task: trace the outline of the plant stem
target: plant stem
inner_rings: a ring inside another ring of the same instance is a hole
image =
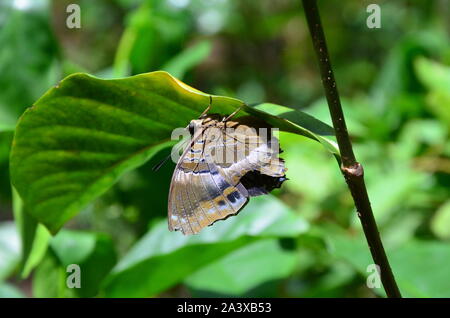
[[[328,105],[341,155],[341,169],[354,201],[372,257],[376,265],[380,266],[380,276],[385,290],[388,297],[396,298],[400,298],[401,296],[384,249],[370,203],[364,180],[363,166],[356,160],[348,133],[342,108],[328,53],[324,34],[316,2],[316,0],[302,0],[309,29],[319,64],[323,84]]]

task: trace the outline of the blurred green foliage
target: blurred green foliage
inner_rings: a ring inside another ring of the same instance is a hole
[[[8,170],[9,150],[17,118],[47,90],[68,74],[85,71],[104,78],[120,77],[162,69],[169,71],[190,85],[203,91],[239,98],[249,103],[270,102],[301,109],[325,122],[330,121],[302,9],[298,1],[192,0],[69,0],[3,0],[0,7],[0,297],[187,296],[366,297],[383,295],[383,290],[366,288],[367,266],[372,263],[351,199],[333,157],[321,145],[301,136],[281,132],[280,140],[290,179],[275,195],[253,200],[238,216],[216,224],[200,235],[187,238],[166,229],[166,199],[174,164],[168,164],[156,173],[150,169],[171,150],[161,150],[144,165],[127,173],[109,191],[83,210],[53,238],[42,226],[36,226],[11,190]],[[449,4],[445,1],[378,1],[382,10],[382,29],[368,29],[365,24],[368,1],[318,1],[349,128],[358,158],[364,165],[368,189],[384,243],[403,294],[410,297],[450,297],[447,264],[450,260],[450,140],[450,81]],[[65,25],[66,5],[77,2],[81,7],[82,29],[68,29]],[[83,289],[68,289],[65,284],[67,264],[81,264]]]

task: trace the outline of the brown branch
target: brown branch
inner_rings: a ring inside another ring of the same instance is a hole
[[[327,101],[341,155],[341,169],[354,201],[362,227],[374,261],[380,268],[380,276],[385,290],[388,297],[402,297],[398,288],[382,243],[370,203],[364,180],[364,173],[362,165],[356,160],[348,133],[340,100],[328,53],[324,34],[316,2],[316,0],[302,0],[309,29],[316,54],[318,59],[322,80]]]

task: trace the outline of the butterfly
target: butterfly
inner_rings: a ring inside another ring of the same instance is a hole
[[[171,181],[168,202],[168,225],[170,231],[180,231],[186,235],[196,234],[206,227],[218,221],[237,214],[247,203],[250,197],[266,194],[275,188],[279,188],[286,179],[285,175],[286,169],[283,159],[278,157],[279,149],[278,142],[265,122],[259,121],[251,117],[240,117],[234,121],[230,120],[241,108],[224,118],[217,114],[207,114],[211,106],[211,97],[210,104],[200,117],[191,121],[187,127],[191,137],[176,165]]]

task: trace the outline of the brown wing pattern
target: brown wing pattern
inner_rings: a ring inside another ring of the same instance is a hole
[[[175,169],[169,194],[169,230],[179,230],[184,234],[196,234],[203,228],[212,224],[216,221],[238,213],[248,201],[249,193],[240,180],[248,171],[257,171],[268,176],[283,177],[285,172],[284,162],[277,157],[278,151],[274,151],[270,146],[276,139],[266,140],[249,127],[235,122],[227,122],[226,126],[221,122],[208,118],[195,136],[191,144],[184,152]],[[231,127],[235,130],[226,129]]]
[[[278,156],[279,151],[278,140],[274,137],[270,135],[265,138],[253,128],[243,125],[238,125],[236,129],[232,131],[225,131],[223,145],[229,149],[233,149],[236,156],[232,163],[226,163],[222,166],[226,174],[232,177],[234,183],[239,181],[244,175],[250,171],[257,171],[262,174],[274,177],[280,177],[284,176],[286,169],[283,161]]]
[[[204,157],[204,149],[207,145],[205,139],[210,133],[209,129],[205,129],[202,136],[195,140],[192,145],[181,158],[175,170],[169,195],[169,230],[180,230],[184,234],[194,234],[199,232],[202,228],[230,215],[238,213],[248,200],[246,191],[244,187],[231,185],[219,172],[215,163]]]

